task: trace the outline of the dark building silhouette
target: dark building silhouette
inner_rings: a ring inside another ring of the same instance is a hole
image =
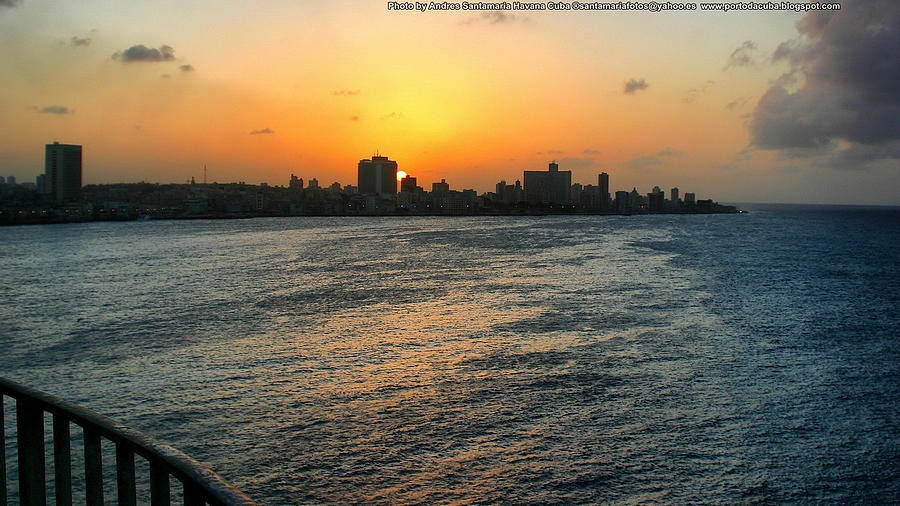
[[[448,193],[450,189],[448,184],[444,178],[439,182],[432,183],[432,193],[437,194],[444,194]]]
[[[414,193],[416,190],[417,182],[417,178],[412,176],[407,175],[401,180],[400,187],[400,191],[403,192]]]
[[[386,157],[377,155],[369,159],[360,160],[358,166],[358,179],[359,193],[365,195],[370,195],[389,196],[397,194],[397,173],[398,167],[397,162],[390,160]]]
[[[558,205],[570,203],[571,171],[560,171],[557,162],[550,162],[548,171],[524,171],[524,188],[527,201],[531,204]]]
[[[45,191],[52,196],[57,204],[76,201],[79,199],[82,185],[82,145],[72,145],[55,143],[45,145]]]
[[[609,175],[604,172],[599,175],[599,187],[600,209],[603,210],[608,210],[609,208],[610,197],[609,188]]]
[[[617,191],[615,201],[615,208],[616,212],[621,213],[628,213],[631,209],[629,200],[630,194],[626,191]]]

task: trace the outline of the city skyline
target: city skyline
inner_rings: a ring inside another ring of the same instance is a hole
[[[30,148],[53,139],[86,146],[92,161],[85,169],[85,184],[147,181],[178,182],[200,177],[207,164],[211,181],[282,182],[290,173],[332,181],[353,181],[359,153],[390,152],[420,181],[453,181],[457,185],[488,192],[497,181],[555,160],[572,172],[572,181],[592,181],[601,170],[627,187],[686,186],[729,202],[900,204],[900,141],[895,66],[878,63],[896,61],[898,6],[890,1],[846,1],[839,12],[766,11],[717,13],[681,12],[400,12],[387,10],[383,2],[351,1],[335,5],[275,1],[255,9],[196,0],[171,5],[146,2],[110,6],[99,2],[26,1],[0,3],[0,62],[8,71],[8,83],[0,93],[0,172],[31,182],[42,170],[41,154]]]

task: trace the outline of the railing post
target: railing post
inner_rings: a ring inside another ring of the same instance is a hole
[[[5,423],[4,400],[2,392],[0,392],[0,506],[7,506],[7,482],[5,440],[6,442],[5,431]]]
[[[84,428],[85,485],[86,491],[86,504],[89,506],[103,506],[104,500],[101,441],[98,433],[92,429]]]
[[[194,484],[186,481],[183,488],[184,498],[184,506],[203,506],[206,504],[202,496],[201,490]]]
[[[135,468],[135,460],[134,453],[124,443],[118,442],[116,446],[117,491],[118,497],[118,504],[121,506],[136,506]]]
[[[43,411],[38,403],[27,399],[17,399],[16,404],[17,431],[18,435],[19,485],[20,503],[24,506],[46,506],[46,498]]]
[[[170,495],[169,474],[167,469],[162,465],[151,460],[150,465],[151,504],[151,506],[170,506]]]
[[[53,433],[54,465],[55,483],[54,487],[57,506],[70,506],[72,502],[71,473],[71,449],[69,420],[61,413],[57,412],[53,414]]]

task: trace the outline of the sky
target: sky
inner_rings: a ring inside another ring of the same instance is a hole
[[[356,184],[356,163],[379,151],[426,187],[444,177],[453,189],[492,190],[496,182],[521,180],[523,169],[543,169],[554,159],[581,184],[596,184],[599,172],[609,172],[611,190],[673,187],[718,201],[900,205],[900,3],[893,0],[843,0],[840,11],[665,12],[505,11],[397,11],[376,0],[0,0],[0,174],[31,182],[43,169],[44,144],[55,141],[84,145],[84,183],[200,181],[206,164],[209,181],[287,184],[291,174],[328,183]]]

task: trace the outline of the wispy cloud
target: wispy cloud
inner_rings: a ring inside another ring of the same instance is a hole
[[[645,90],[650,85],[643,79],[636,79],[632,78],[627,81],[624,85],[623,94],[633,94],[638,91]]]
[[[137,62],[160,62],[171,61],[175,59],[175,55],[174,50],[171,46],[163,45],[158,48],[149,48],[141,44],[131,47],[121,52],[117,52],[113,54],[112,58],[126,63]]]
[[[460,22],[461,25],[471,25],[477,23],[485,23],[493,25],[515,23],[517,22],[526,23],[531,20],[526,16],[512,14],[499,10],[482,12],[479,16],[467,18]]]
[[[360,90],[342,89],[338,89],[340,90],[335,90],[330,93],[334,96],[353,96],[358,95],[362,92]]]
[[[196,70],[192,65],[189,64],[179,65],[179,70],[183,72],[192,72]]]
[[[250,135],[257,135],[274,134],[275,132],[269,128],[262,128],[264,129],[260,129],[249,131]]]
[[[88,37],[83,37],[73,36],[70,40],[69,45],[72,47],[86,47],[90,45],[92,41],[92,39]]]
[[[736,67],[743,67],[751,65],[755,62],[755,52],[757,49],[757,44],[751,40],[747,40],[732,52],[724,68],[725,69]]]
[[[405,115],[401,112],[391,112],[391,113],[381,116],[380,119],[383,120],[403,119]]]
[[[690,88],[687,92],[684,98],[682,99],[684,103],[691,104],[703,95],[707,93],[709,89],[715,82],[711,80],[707,80],[702,86],[698,87]]]
[[[633,169],[644,169],[663,164],[665,160],[664,158],[680,156],[684,154],[684,152],[668,147],[654,154],[639,156],[625,163],[626,167]]]
[[[48,114],[62,115],[73,114],[74,111],[65,106],[55,105],[51,105],[39,109],[38,112]]]
[[[600,150],[589,148],[588,148],[583,151],[583,154],[590,155],[600,155],[602,152]]]

